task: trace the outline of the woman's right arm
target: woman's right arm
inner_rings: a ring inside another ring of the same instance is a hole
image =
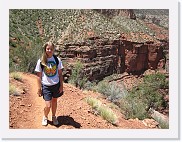
[[[40,98],[42,95],[41,84],[42,72],[37,72],[37,76],[38,76],[37,80],[38,88],[38,92],[37,93]]]

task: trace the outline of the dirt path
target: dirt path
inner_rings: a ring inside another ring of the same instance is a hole
[[[85,102],[84,98],[88,96],[97,98],[102,101],[102,103],[108,106],[114,106],[109,102],[107,102],[104,98],[100,96],[100,94],[89,91],[85,92],[80,90],[69,84],[64,84],[64,95],[58,99],[57,114],[56,113],[60,125],[56,126],[53,126],[51,120],[51,112],[49,113],[49,117],[48,126],[42,126],[41,121],[43,114],[44,102],[42,97],[38,97],[37,92],[37,85],[36,76],[32,74],[21,73],[23,79],[21,82],[11,79],[10,78],[10,83],[15,85],[21,90],[25,90],[18,96],[10,96],[10,128],[41,129],[45,129],[49,128],[56,129],[84,129],[98,128],[105,129],[118,129],[122,128],[126,129],[137,128],[148,128],[139,120],[125,120],[123,115],[116,108],[112,107],[113,110],[116,114],[118,118],[118,126],[115,126],[103,119],[101,116],[94,114],[92,108]]]

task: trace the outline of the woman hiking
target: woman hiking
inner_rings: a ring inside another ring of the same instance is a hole
[[[62,71],[63,67],[62,62],[59,58],[54,55],[53,54],[55,49],[55,45],[51,42],[47,42],[44,46],[43,49],[43,53],[41,59],[38,60],[35,68],[35,72],[37,72],[38,80],[38,91],[37,93],[39,97],[43,96],[43,98],[45,101],[44,114],[42,120],[42,125],[45,126],[48,124],[48,115],[51,108],[52,114],[52,121],[53,125],[58,125],[59,123],[56,117],[57,103],[57,98],[61,96],[63,93],[63,80]]]

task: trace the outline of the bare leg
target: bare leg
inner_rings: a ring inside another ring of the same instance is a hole
[[[56,115],[57,105],[57,98],[52,98],[52,116],[55,116]]]
[[[51,101],[45,101],[45,105],[46,105],[44,109],[44,116],[48,118],[48,115],[50,111],[51,105]]]

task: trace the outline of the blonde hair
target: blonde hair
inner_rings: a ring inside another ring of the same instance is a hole
[[[43,66],[47,66],[47,60],[46,47],[48,46],[52,46],[53,48],[54,49],[55,49],[55,45],[51,42],[46,42],[43,47],[43,51],[41,59],[41,63]]]

